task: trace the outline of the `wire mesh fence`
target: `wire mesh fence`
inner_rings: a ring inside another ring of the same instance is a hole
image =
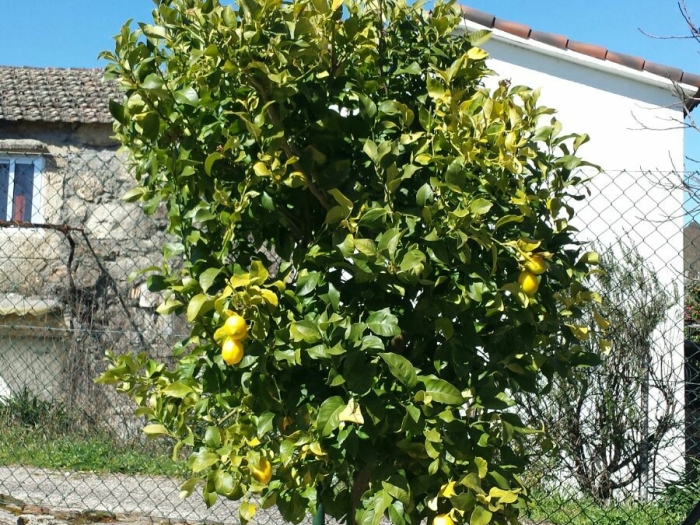
[[[171,457],[166,443],[145,440],[128,400],[93,380],[103,371],[105,350],[145,352],[168,362],[172,345],[187,334],[184,319],[155,313],[161,298],[147,289],[145,277],[137,271],[160,264],[162,250],[169,241],[162,212],[147,216],[139,206],[119,199],[134,184],[113,149],[64,148],[58,151],[0,153],[0,492],[5,498],[54,509],[85,509],[185,521],[238,522],[238,510],[234,502],[221,501],[209,510],[196,495],[181,501],[178,488],[185,473],[183,465]],[[613,351],[602,356],[603,366],[580,371],[576,381],[552,384],[546,394],[521,400],[524,413],[546,424],[553,441],[532,444],[536,460],[528,480],[536,504],[527,518],[530,522],[560,524],[629,523],[679,523],[700,497],[700,243],[700,227],[686,213],[699,198],[691,177],[653,171],[616,171],[593,176],[590,198],[575,204],[581,239],[600,252],[605,272],[596,281],[610,329]],[[282,523],[282,518],[269,509],[255,514],[256,523]]]

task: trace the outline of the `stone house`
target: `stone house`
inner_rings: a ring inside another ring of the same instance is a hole
[[[93,383],[106,350],[155,350],[174,327],[154,313],[156,299],[147,293],[143,280],[128,281],[130,273],[160,263],[160,250],[165,241],[164,226],[155,218],[146,216],[137,205],[121,202],[121,196],[134,184],[117,154],[108,106],[110,98],[119,97],[116,86],[102,81],[102,70],[0,67],[0,398],[19,393],[25,388],[41,398],[54,399],[80,407],[82,411],[99,413],[113,402],[105,391],[96,389]]]

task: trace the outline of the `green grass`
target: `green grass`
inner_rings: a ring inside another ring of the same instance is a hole
[[[156,452],[140,445],[129,446],[118,443],[108,435],[95,435],[91,437],[71,435],[50,436],[36,429],[11,426],[4,426],[0,431],[0,465],[4,466],[17,465],[76,471],[104,472],[132,474],[160,475],[182,477],[186,474],[184,463],[174,461],[163,452]]]
[[[172,476],[183,477],[188,473],[184,463],[173,461],[164,449],[163,442],[123,443],[110,433],[69,413],[62,405],[41,400],[26,391],[0,404],[0,466],[20,465],[62,470]]]
[[[536,503],[535,507],[530,514],[530,518],[537,523],[544,522],[557,525],[677,525],[681,523],[692,506],[685,497],[681,498],[676,495],[665,495],[652,502],[618,501],[604,505],[598,504],[588,498],[574,498],[550,494],[536,493],[532,495]]]

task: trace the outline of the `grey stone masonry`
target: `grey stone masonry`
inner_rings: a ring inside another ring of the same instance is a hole
[[[112,389],[96,385],[93,380],[103,371],[105,352],[145,351],[154,356],[167,357],[172,346],[184,330],[181,320],[158,315],[155,310],[161,298],[147,290],[144,276],[138,276],[138,271],[161,263],[161,248],[167,241],[164,213],[147,216],[139,203],[125,203],[121,197],[136,184],[117,152],[117,144],[110,138],[111,126],[104,124],[69,124],[40,122],[9,122],[0,120],[0,157],[5,163],[22,158],[42,158],[42,171],[35,174],[35,203],[39,214],[28,224],[9,223],[0,228],[0,357],[0,399],[29,386],[39,398],[59,400],[82,411],[88,419],[114,431],[122,438],[130,439],[139,437],[141,424],[132,417],[133,408]],[[50,311],[31,316],[27,305],[51,305]]]

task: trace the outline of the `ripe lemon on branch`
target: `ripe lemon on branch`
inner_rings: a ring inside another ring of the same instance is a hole
[[[229,365],[236,365],[244,358],[244,351],[243,346],[240,340],[237,340],[231,337],[228,337],[223,341],[221,353],[224,362]]]
[[[271,478],[272,472],[272,467],[270,462],[266,458],[261,458],[257,465],[251,465],[250,470],[253,477],[259,482],[263,484],[268,484]]]
[[[543,254],[535,254],[528,256],[524,265],[526,270],[536,275],[540,275],[544,273],[547,269],[548,264],[544,258]]]
[[[234,313],[224,322],[223,330],[226,335],[235,340],[241,341],[247,337],[248,329],[246,321],[241,315]]]
[[[522,292],[531,297],[535,295],[539,287],[540,282],[540,278],[532,272],[528,270],[523,270],[520,274],[518,278],[518,282],[521,288]]]

